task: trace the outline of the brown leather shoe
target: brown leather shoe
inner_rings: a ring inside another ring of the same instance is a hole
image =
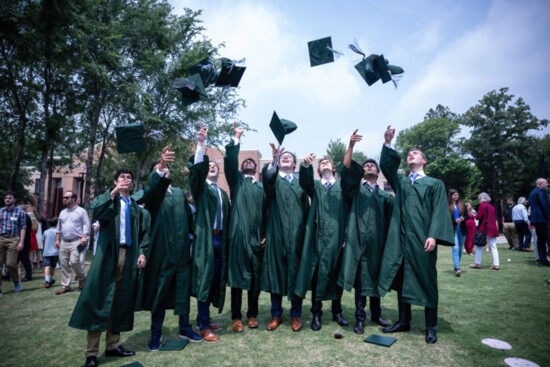
[[[206,342],[214,343],[220,341],[220,338],[214,333],[209,329],[205,329],[200,331],[201,336],[203,337]]]
[[[220,325],[212,323],[210,323],[210,330],[213,331],[218,331],[222,329],[222,327]]]
[[[292,318],[291,327],[292,331],[297,332],[301,330],[303,325],[300,317],[294,317],[296,318]]]
[[[278,328],[279,325],[283,323],[282,317],[273,317],[266,327],[266,330],[271,331],[272,331]]]
[[[61,287],[60,289],[55,292],[55,295],[60,295],[71,292],[71,289],[65,287]]]
[[[242,322],[240,319],[236,319],[232,321],[232,330],[235,332],[239,333],[244,331],[244,327]]]
[[[248,319],[248,327],[252,329],[258,328],[259,326],[259,324],[256,318],[255,317],[251,317],[249,318]]]

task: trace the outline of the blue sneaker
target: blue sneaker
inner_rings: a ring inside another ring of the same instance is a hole
[[[162,340],[162,335],[158,335],[160,336],[151,336],[150,341],[148,346],[150,351],[153,352],[157,351],[160,349],[160,345]]]
[[[22,291],[23,289],[23,288],[20,281],[18,280],[19,281],[14,281],[13,283],[14,285],[13,292],[17,293]]]
[[[195,332],[190,328],[187,330],[180,330],[179,338],[188,340],[191,342],[202,342],[204,339],[201,335]]]

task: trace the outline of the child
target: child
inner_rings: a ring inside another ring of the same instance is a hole
[[[57,248],[55,248],[56,232],[57,222],[57,218],[53,218],[48,221],[49,227],[43,234],[44,250],[43,254],[44,270],[45,284],[44,288],[50,288],[55,282],[54,276],[56,265],[58,261],[59,257],[59,252]]]

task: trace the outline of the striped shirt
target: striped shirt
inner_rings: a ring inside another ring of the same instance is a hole
[[[22,229],[26,229],[26,213],[18,208],[14,206],[10,211],[6,207],[0,208],[0,236],[10,237],[19,236]]]

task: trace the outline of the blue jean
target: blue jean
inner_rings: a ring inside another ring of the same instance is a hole
[[[165,319],[166,309],[164,304],[160,304],[155,311],[151,312],[151,336],[153,337],[162,335],[162,327]],[[189,317],[188,313],[183,315],[179,315],[179,324],[180,334],[186,335],[192,331],[192,327],[189,322]]]
[[[454,236],[455,244],[452,250],[452,257],[455,269],[459,269],[461,268],[460,264],[464,245],[465,237],[462,233],[461,229],[459,225],[457,225],[455,231],[455,238]]]
[[[283,296],[280,294],[271,293],[271,313],[272,317],[281,317],[283,312],[282,302]],[[302,306],[303,300],[294,294],[291,299],[291,303],[290,316],[292,318],[301,317]]]

